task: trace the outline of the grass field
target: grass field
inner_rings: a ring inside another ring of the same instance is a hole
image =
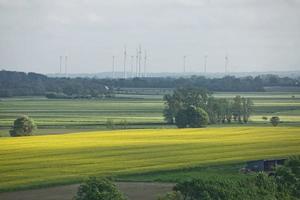
[[[0,137],[0,191],[8,190],[79,182],[84,177],[92,175],[108,175],[121,176],[132,174],[176,169],[189,168],[200,166],[217,165],[223,165],[227,163],[238,163],[248,160],[267,158],[281,157],[300,153],[300,129],[295,127],[235,127],[225,128],[187,129],[134,130],[86,132],[70,134],[35,136],[18,138]]]
[[[105,124],[108,119],[112,119],[116,124],[120,124],[126,120],[129,128],[160,128],[165,126],[162,111],[164,107],[164,103],[161,98],[157,98],[157,95],[140,95],[142,99],[136,99],[135,95],[127,96],[128,99],[91,100],[51,100],[39,97],[23,98],[9,98],[0,100],[0,130],[0,135],[7,135],[7,130],[12,124],[14,119],[18,116],[22,114],[28,115],[34,119],[39,128],[48,129],[95,129],[93,130],[106,129]],[[300,93],[280,92],[265,92],[261,93],[216,93],[215,96],[219,98],[231,98],[237,95],[241,95],[252,98],[254,102],[254,111],[253,116],[250,120],[256,125],[258,123],[263,124],[262,116],[270,117],[274,115],[282,116],[283,121],[289,125],[300,125]]]

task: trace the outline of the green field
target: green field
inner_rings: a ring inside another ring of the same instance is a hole
[[[129,130],[87,132],[68,134],[37,136],[17,138],[4,137],[0,138],[0,191],[7,190],[79,182],[84,177],[92,175],[110,175],[119,176],[123,175],[175,169],[190,168],[199,166],[216,165],[222,165],[230,163],[238,163],[250,160],[267,158],[282,157],[295,154],[300,154],[300,129],[296,127],[232,127],[226,128],[186,129],[173,129]]]
[[[117,126],[116,128],[125,128],[121,125],[125,120],[126,128],[158,128],[167,127],[162,116],[162,111],[164,107],[164,103],[162,100],[162,95],[155,94],[139,95],[131,95],[121,98],[102,100],[50,100],[42,97],[12,98],[2,99],[0,102],[0,135],[8,135],[8,130],[12,125],[14,119],[21,114],[26,114],[33,118],[40,129],[51,129],[40,133],[52,133],[76,131],[76,129],[101,130],[106,129],[105,123],[108,119],[112,119]],[[300,93],[280,92],[258,92],[256,93],[219,93],[213,94],[218,98],[232,98],[236,95],[240,95],[252,98],[254,102],[254,111],[253,115],[250,119],[249,125],[260,126],[270,126],[269,122],[262,120],[262,116],[270,117],[276,115],[280,117],[284,123],[281,125],[290,126],[300,126]]]

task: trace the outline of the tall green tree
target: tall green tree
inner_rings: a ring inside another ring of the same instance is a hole
[[[253,103],[251,99],[249,98],[242,98],[242,110],[243,122],[246,123],[249,121],[249,118],[253,109]]]
[[[117,188],[115,184],[114,184],[109,180],[105,178],[99,178],[91,177],[86,181],[82,184],[79,187],[77,194],[74,199],[77,200],[126,200],[126,199],[123,195]]]
[[[239,122],[242,123],[242,115],[243,109],[242,104],[242,100],[241,96],[237,95],[239,96],[236,96],[233,100],[232,108],[233,114],[233,116],[234,120]]]
[[[175,89],[172,95],[168,95],[170,94],[164,96],[165,106],[163,113],[166,121],[171,124],[175,122],[175,117],[176,117],[179,110],[183,110],[188,108],[191,106],[200,107],[204,109],[207,107],[208,97],[209,99],[210,94],[208,91],[200,88],[189,87],[187,88],[179,88]]]
[[[36,126],[33,120],[34,119],[32,119],[25,115],[21,115],[23,116],[18,117],[14,122],[12,129],[9,131],[11,136],[13,137],[22,136],[29,136],[33,134],[33,132],[36,128]]]

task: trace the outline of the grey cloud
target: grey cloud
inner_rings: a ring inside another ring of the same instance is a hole
[[[64,1],[56,0],[0,0],[0,68],[10,70],[34,71],[43,72],[58,72],[58,55],[70,55],[70,66],[73,72],[97,72],[110,70],[112,54],[116,56],[120,65],[122,58],[122,47],[127,43],[129,55],[135,54],[136,48],[140,43],[149,53],[149,63],[152,71],[182,71],[182,56],[187,55],[189,70],[198,71],[202,70],[203,56],[209,54],[209,71],[223,71],[225,53],[229,55],[231,70],[240,71],[267,70],[296,70],[300,63],[299,53],[300,49],[300,1],[296,0],[172,0],[112,0],[108,1],[86,0],[68,0]]]

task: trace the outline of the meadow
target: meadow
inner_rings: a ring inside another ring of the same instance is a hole
[[[145,94],[130,94],[123,97],[121,93],[115,99],[73,100],[51,100],[41,97],[15,98],[3,98],[0,102],[0,136],[7,136],[9,127],[11,127],[15,118],[22,114],[28,115],[34,119],[37,125],[40,130],[37,134],[58,133],[66,133],[80,131],[83,129],[88,130],[105,130],[107,120],[112,120],[116,125],[115,129],[132,128],[171,128],[175,126],[168,126],[165,122],[162,115],[162,111],[164,107],[164,103],[161,96],[154,91],[150,91],[153,93]],[[247,93],[215,93],[216,98],[232,98],[237,95],[241,95],[252,99],[254,103],[254,112],[251,117],[249,125],[258,126],[270,126],[269,122],[262,119],[263,116],[270,117],[276,115],[280,117],[284,123],[280,126],[300,126],[300,93],[282,92],[258,92],[254,93],[251,92]],[[235,124],[225,126],[236,126]]]
[[[284,157],[289,155],[300,154],[300,139],[299,128],[295,127],[230,127],[225,128],[185,129],[164,129],[124,130],[87,132],[68,134],[36,136],[18,138],[4,137],[0,138],[0,191],[73,183],[80,182],[84,177],[93,175],[102,176],[122,176],[126,175],[196,167],[214,165],[221,165],[233,163],[239,163],[249,160],[269,158]],[[129,180],[135,180],[133,176]]]

